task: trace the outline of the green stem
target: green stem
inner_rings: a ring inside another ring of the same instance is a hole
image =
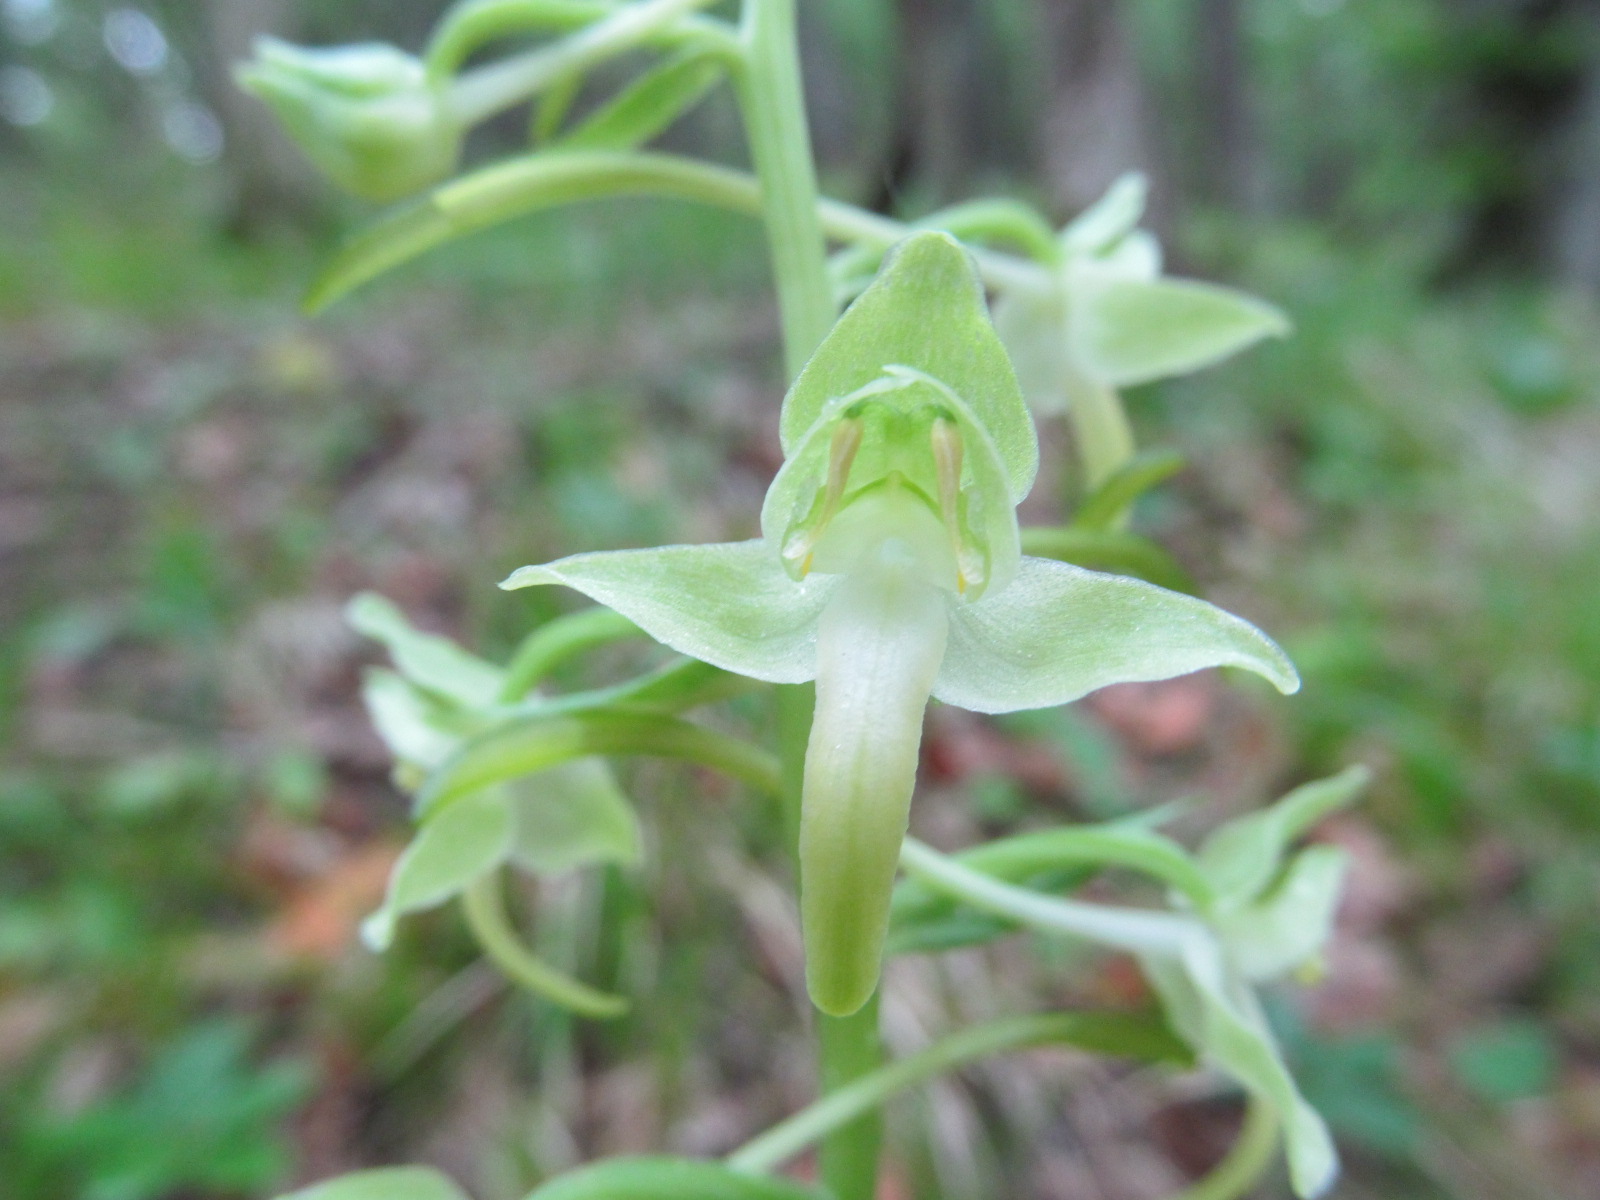
[[[985,199],[968,202],[938,211],[918,221],[917,226],[944,229],[963,241],[997,241],[1011,245],[1042,264],[1052,266],[1060,262],[1062,250],[1055,233],[1047,222],[1035,209],[1018,201],[1006,199]]]
[[[742,32],[747,58],[738,75],[738,89],[752,159],[760,185],[761,202],[778,294],[787,380],[794,380],[831,328],[837,314],[826,262],[826,246],[803,94],[796,29],[796,0],[746,0]],[[818,1012],[821,1084],[825,1093],[835,1091],[878,1066],[881,1057],[875,997],[852,1016],[835,1020]],[[840,1200],[873,1200],[882,1130],[876,1118],[868,1117],[833,1132],[821,1148],[822,1181]],[[803,725],[791,714],[784,742],[791,750]]]
[[[1118,392],[1110,386],[1086,381],[1086,385],[1076,391],[1068,411],[1085,477],[1085,492],[1092,493],[1114,475],[1135,455],[1135,440]]]
[[[1279,1122],[1274,1110],[1268,1105],[1251,1097],[1241,1132],[1227,1156],[1208,1175],[1175,1196],[1171,1200],[1238,1200],[1256,1186],[1273,1163],[1278,1144]]]
[[[879,992],[875,992],[865,1004],[847,1017],[834,1017],[817,1010],[815,1015],[820,1046],[821,1088],[825,1103],[861,1084],[882,1068],[884,1055],[879,1026]],[[881,1115],[875,1104],[861,1111],[861,1115],[836,1125],[822,1138],[818,1158],[819,1179],[838,1200],[872,1200],[876,1192],[878,1161],[883,1132]]]
[[[1010,885],[971,868],[908,836],[902,846],[901,863],[907,874],[933,889],[953,897],[983,912],[1018,921],[1035,928],[1085,939],[1137,954],[1178,954],[1200,927],[1196,919],[1187,915],[1089,903],[1045,895],[1031,889]]]
[[[313,286],[305,305],[313,313],[359,285],[437,246],[468,233],[547,208],[600,199],[646,195],[701,203],[752,216],[762,215],[762,191],[759,182],[747,173],[668,154],[606,151],[543,151],[487,167],[437,188],[422,201],[399,208],[360,233],[338,253]],[[909,234],[915,227],[835,200],[819,200],[816,215],[827,235],[837,241],[871,247],[881,253]],[[1045,269],[1009,254],[977,249],[972,252],[985,283],[997,288],[1036,291],[1052,286]]]
[[[694,9],[707,6],[713,0],[648,0],[618,8],[555,43],[460,75],[449,85],[448,96],[452,115],[462,126],[469,126],[607,60],[656,39]],[[693,43],[703,45],[707,52],[729,54],[733,48],[713,34],[715,27],[707,23],[705,27],[683,31],[669,40],[678,44]],[[451,70],[451,60],[463,53],[464,41],[460,36],[446,40],[446,49],[430,55],[430,71]]]
[[[508,667],[500,698],[502,703],[512,703],[523,698],[559,664],[592,648],[639,635],[641,630],[631,621],[607,608],[597,607],[558,618],[536,628],[523,641],[513,656]]]
[[[801,81],[796,32],[796,0],[748,0],[741,32],[746,59],[738,74],[738,89],[751,155],[760,184],[762,208],[779,299],[787,377],[793,380],[833,325],[836,313],[826,270],[825,241],[817,212],[818,194]]]
[[[776,736],[781,775],[781,801],[786,846],[794,864],[798,869],[798,848],[806,750],[809,740],[815,703],[815,684],[806,684],[778,685],[774,688]]]
[[[581,1015],[597,1018],[614,1018],[626,1012],[628,1005],[625,999],[595,989],[555,969],[532,954],[519,940],[504,906],[499,872],[490,872],[470,885],[462,895],[463,907],[469,927],[484,952],[509,979],[533,993]]]
[[[763,1133],[725,1160],[731,1169],[753,1173],[770,1172],[812,1144],[873,1111],[896,1094],[975,1061],[1003,1053],[1052,1044],[1071,1044],[1097,1051],[1155,1061],[1182,1055],[1183,1047],[1165,1031],[1137,1018],[1100,1014],[1058,1013],[1006,1018],[959,1032],[924,1050],[863,1075]]]

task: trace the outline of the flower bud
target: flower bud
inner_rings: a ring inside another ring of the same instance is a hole
[[[340,187],[367,200],[386,201],[405,197],[447,177],[455,170],[462,130],[448,112],[443,93],[429,82],[423,62],[387,44],[365,44],[322,49],[305,48],[265,37],[257,42],[257,58],[236,71],[239,85],[269,103],[304,153]]]

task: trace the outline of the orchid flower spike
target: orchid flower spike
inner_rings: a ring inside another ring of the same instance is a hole
[[[906,240],[831,332],[785,398],[780,427],[786,461],[771,485],[762,512],[763,537],[746,542],[584,554],[516,571],[501,587],[565,584],[612,608],[673,649],[731,671],[774,683],[816,682],[816,711],[805,763],[800,836],[802,908],[810,996],[827,1014],[848,1015],[867,1001],[877,985],[894,875],[915,779],[924,710],[929,698],[989,714],[1057,705],[1114,682],[1162,679],[1217,665],[1243,666],[1291,693],[1299,680],[1284,652],[1253,626],[1204,602],[1145,583],[1021,555],[1015,512],[1038,467],[1034,428],[965,249],[947,235],[927,231]]]

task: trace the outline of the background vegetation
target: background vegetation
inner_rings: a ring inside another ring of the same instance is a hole
[[[649,866],[547,893],[539,916],[550,954],[641,999],[625,1021],[582,1025],[506,992],[447,912],[409,922],[396,951],[376,959],[353,940],[403,836],[405,811],[354,694],[371,654],[340,617],[351,592],[376,587],[424,623],[501,652],[562,597],[493,590],[508,567],[575,550],[745,535],[777,460],[775,319],[758,230],[715,213],[639,202],[542,215],[469,240],[307,323],[294,308],[316,265],[362,214],[326,196],[226,76],[257,31],[314,42],[384,37],[415,48],[438,10],[433,2],[3,0],[0,13],[0,1198],[113,1200],[253,1197],[361,1164],[432,1160],[496,1200],[579,1158],[632,1149],[719,1152],[805,1096],[798,938],[771,812],[719,780],[674,768],[634,767],[651,834]],[[1205,677],[1113,690],[1065,711],[998,721],[934,711],[915,821],[936,842],[1198,796],[1191,830],[1349,760],[1372,763],[1380,781],[1361,811],[1326,828],[1357,863],[1326,980],[1282,997],[1279,1026],[1350,1159],[1338,1196],[1512,1200],[1600,1194],[1600,302],[1600,15],[1579,0],[809,0],[808,52],[817,140],[831,191],[906,215],[999,188],[1067,217],[1128,166],[1152,173],[1158,224],[1181,271],[1257,290],[1291,312],[1298,334],[1188,382],[1144,388],[1131,401],[1144,441],[1181,447],[1191,467],[1138,516],[1222,602],[1283,637],[1307,681],[1284,703]],[[1200,1079],[1175,1083],[1044,1054],[976,1072],[899,1107],[892,1196],[1144,1199],[1170,1192],[1224,1147],[1238,1110]],[[1115,960],[1066,960],[1039,977],[1018,952],[1011,995],[976,989],[962,963],[897,962],[885,1019],[892,1044],[909,1050],[947,1019],[1087,994],[1134,999],[1135,976]],[[701,148],[731,145],[731,109],[713,102],[673,137]],[[1064,481],[1046,475],[1029,504],[1054,514]],[[522,131],[508,121],[477,152],[509,147]]]

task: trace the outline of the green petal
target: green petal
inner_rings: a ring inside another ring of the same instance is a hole
[[[835,398],[851,394],[876,380],[890,363],[910,367],[940,380],[964,399],[992,439],[1003,463],[1013,501],[1020,500],[1030,488],[1039,460],[1034,428],[1005,351],[990,322],[982,290],[967,252],[950,235],[929,231],[908,237],[886,262],[876,281],[843,315],[802,372],[784,402],[781,423],[782,443],[787,456]]]
[[[1102,278],[1115,278],[1123,280],[1148,281],[1157,279],[1161,275],[1162,253],[1159,242],[1153,235],[1136,229],[1088,261],[1096,275]]]
[[[1073,355],[1087,371],[1110,386],[1121,387],[1194,371],[1218,362],[1268,336],[1284,336],[1290,325],[1279,309],[1236,290],[1194,281],[1173,279],[1141,280],[1116,277],[1096,270],[1076,273],[1073,282],[1075,305],[1071,330]]]
[[[511,848],[514,829],[507,792],[493,787],[468,796],[425,821],[394,867],[383,906],[363,924],[362,937],[372,949],[383,950],[391,941],[395,922],[401,916],[436,906],[464,890],[467,886],[503,862]]]
[[[429,770],[445,760],[459,744],[466,730],[461,727],[460,714],[447,710],[444,705],[395,672],[375,668],[366,672],[363,677],[362,696],[372,723],[396,760]]]
[[[1338,905],[1347,857],[1343,850],[1332,846],[1314,846],[1297,855],[1271,892],[1260,902],[1216,917],[1218,930],[1229,948],[1232,959],[1247,978],[1257,982],[1273,981],[1318,956],[1331,932]]]
[[[842,1017],[858,1010],[876,989],[887,928],[892,888],[916,776],[924,710],[943,651],[947,607],[940,593],[907,570],[887,568],[848,576],[822,616],[819,642],[816,711],[806,755],[800,826],[801,893],[808,989],[815,1004],[826,1013]]]
[[[507,785],[512,798],[510,806],[514,827],[509,859],[535,874],[550,874],[597,862],[629,863],[638,860],[641,840],[636,814],[604,761],[595,757],[564,763]]]
[[[391,1167],[360,1171],[321,1182],[280,1197],[279,1200],[466,1200],[465,1193],[450,1180],[434,1169],[422,1167]]]
[[[1011,359],[1020,389],[1032,411],[1042,416],[1063,413],[1069,408],[1072,396],[1070,381],[1078,371],[1071,359],[1067,328],[1066,298],[1060,289],[1030,292],[1013,289],[1002,294],[994,305],[994,325]]]
[[[468,652],[449,639],[415,629],[397,606],[381,595],[365,591],[352,598],[346,609],[346,618],[357,631],[386,645],[400,673],[420,686],[469,708],[487,707],[497,702],[504,674],[500,669]]]
[[[1300,686],[1297,674],[1284,652],[1254,626],[1208,603],[1126,577],[1102,574],[1058,562],[1025,557],[1016,581],[972,604],[952,604],[950,634],[945,660],[932,694],[946,703],[980,712],[996,713],[1060,705],[1113,683],[1164,679],[1215,666],[1238,666],[1264,676],[1282,692],[1291,693]]]
[[[1337,1153],[1324,1121],[1304,1099],[1289,1072],[1253,991],[1228,966],[1220,948],[1211,937],[1195,936],[1186,940],[1180,955],[1143,954],[1139,956],[1145,974],[1159,994],[1176,1031],[1209,1061],[1277,1111],[1281,1120],[1294,1191],[1305,1199],[1323,1194],[1339,1171]]]
[[[774,683],[799,683],[814,678],[816,666],[816,623],[837,579],[817,574],[797,584],[783,571],[777,552],[761,539],[746,542],[581,554],[546,565],[520,568],[499,586],[508,589],[555,583],[571,587],[629,618],[657,640],[679,652],[736,673]]]
[[[1141,172],[1128,172],[1114,181],[1103,196],[1064,227],[1060,235],[1061,245],[1070,254],[1097,254],[1109,248],[1132,232],[1144,214],[1148,192],[1148,181]]]
[[[1217,828],[1202,845],[1197,856],[1199,865],[1213,885],[1223,906],[1238,906],[1254,901],[1279,874],[1286,849],[1323,817],[1351,804],[1370,781],[1370,771],[1357,764],[1338,774],[1297,787],[1269,808],[1240,817]]]

